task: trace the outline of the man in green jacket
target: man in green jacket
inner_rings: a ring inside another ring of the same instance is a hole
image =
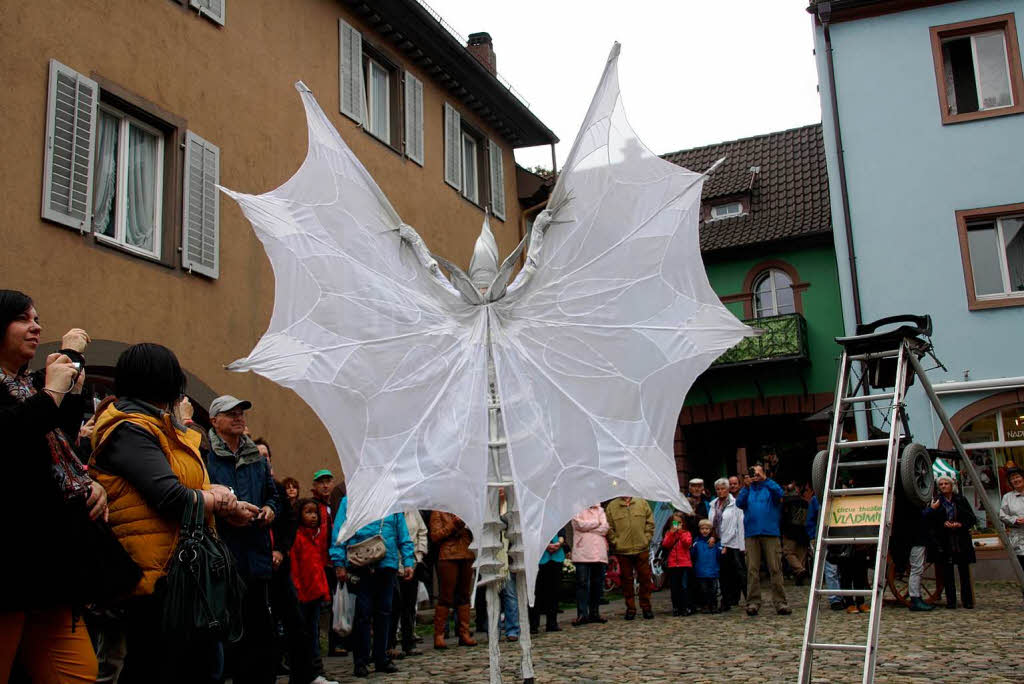
[[[639,583],[640,605],[644,619],[653,619],[654,614],[651,608],[650,599],[653,585],[649,555],[649,546],[654,533],[654,521],[652,511],[646,500],[625,496],[613,500],[607,505],[606,513],[609,525],[608,539],[611,550],[618,558],[621,576],[621,584],[626,605],[625,620],[633,620],[636,615],[636,608],[634,588],[634,574],[638,577]]]

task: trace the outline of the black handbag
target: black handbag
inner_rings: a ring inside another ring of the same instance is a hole
[[[162,581],[163,601],[162,627],[165,633],[180,641],[220,641],[237,642],[243,634],[242,609],[245,587],[238,573],[234,557],[223,541],[205,523],[203,497],[194,491],[193,497],[184,510],[178,544],[172,556],[167,575]]]

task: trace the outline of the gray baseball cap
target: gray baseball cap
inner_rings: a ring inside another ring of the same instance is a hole
[[[231,395],[222,395],[213,400],[210,405],[209,415],[212,417],[224,412],[229,411],[237,407],[247,410],[252,408],[252,402],[245,400],[241,400]]]

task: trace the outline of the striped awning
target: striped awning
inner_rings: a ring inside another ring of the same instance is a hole
[[[958,474],[955,468],[947,461],[941,458],[935,458],[932,465],[933,475],[937,478],[944,476],[953,478],[955,482],[957,478]]]

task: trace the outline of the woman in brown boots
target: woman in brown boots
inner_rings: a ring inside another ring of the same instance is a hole
[[[465,646],[474,646],[477,642],[473,639],[470,624],[470,598],[473,587],[475,553],[468,548],[473,535],[460,518],[450,513],[433,511],[430,516],[429,535],[432,542],[438,546],[437,572],[439,589],[434,621],[434,648],[439,649],[446,648],[444,633],[449,614],[454,609],[456,615],[459,644]]]

